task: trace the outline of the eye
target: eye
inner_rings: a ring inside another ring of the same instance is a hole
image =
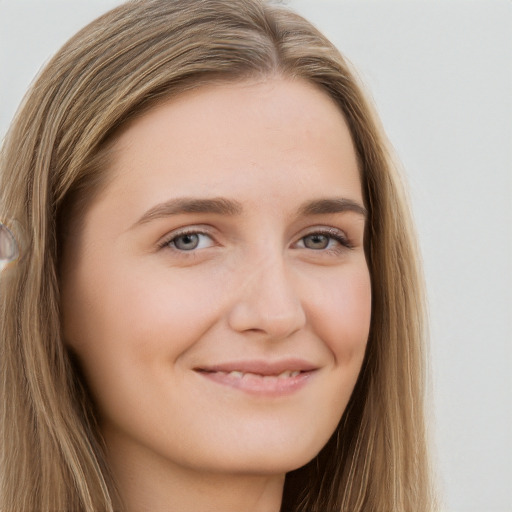
[[[212,238],[207,233],[193,232],[186,232],[175,235],[170,239],[163,242],[162,247],[166,246],[179,251],[187,252],[210,247],[214,245]]]
[[[326,249],[329,245],[332,240],[329,236],[318,233],[315,233],[302,238],[305,248],[317,250]]]
[[[326,230],[322,230],[310,233],[299,240],[296,246],[300,248],[308,249],[316,251],[331,251],[333,252],[342,250],[344,248],[351,248],[350,244],[343,232],[333,229]]]

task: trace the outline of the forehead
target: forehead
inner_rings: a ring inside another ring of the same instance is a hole
[[[278,165],[284,165],[286,161],[306,164],[308,150],[317,149],[324,153],[353,156],[354,150],[349,130],[340,109],[328,95],[312,84],[305,81],[274,78],[258,81],[209,85],[182,94],[158,106],[138,119],[123,131],[117,142],[113,170],[125,174],[127,169],[146,168],[149,161],[155,165],[160,157],[169,157],[172,152],[172,161],[160,162],[176,175],[182,167],[187,167],[187,175],[192,178],[191,167],[203,168],[214,158],[226,167],[235,166],[241,174],[258,165],[271,165],[272,160]],[[316,160],[322,159],[317,153]],[[311,159],[313,151],[308,151]]]
[[[101,195],[106,202],[117,203],[117,211],[125,210],[130,219],[158,203],[178,197],[233,197],[249,207],[267,204],[284,209],[286,204],[303,203],[313,199],[338,196],[362,202],[358,165],[350,133],[340,109],[326,93],[306,81],[273,78],[259,81],[209,85],[184,93],[157,106],[127,126],[115,142],[112,164],[109,170],[112,179]]]

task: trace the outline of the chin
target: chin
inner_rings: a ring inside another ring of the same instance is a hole
[[[297,469],[307,464],[317,455],[327,442],[329,436],[323,436],[319,439],[315,439],[308,443],[302,437],[302,443],[291,436],[287,439],[278,441],[270,439],[270,435],[261,443],[248,443],[236,450],[223,451],[217,455],[216,460],[211,461],[211,467],[229,473],[270,475],[275,474],[284,474]]]

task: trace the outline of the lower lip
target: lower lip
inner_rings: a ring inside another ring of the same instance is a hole
[[[271,397],[284,396],[289,395],[301,389],[311,378],[314,371],[301,372],[299,375],[289,377],[281,378],[274,376],[247,375],[243,377],[237,377],[221,372],[212,372],[200,371],[199,374],[204,377],[219,384],[240,390],[250,394]]]

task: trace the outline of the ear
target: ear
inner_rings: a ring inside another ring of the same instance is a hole
[[[11,230],[4,224],[0,222],[0,273],[7,264],[16,260],[19,256],[19,247],[17,242]]]

